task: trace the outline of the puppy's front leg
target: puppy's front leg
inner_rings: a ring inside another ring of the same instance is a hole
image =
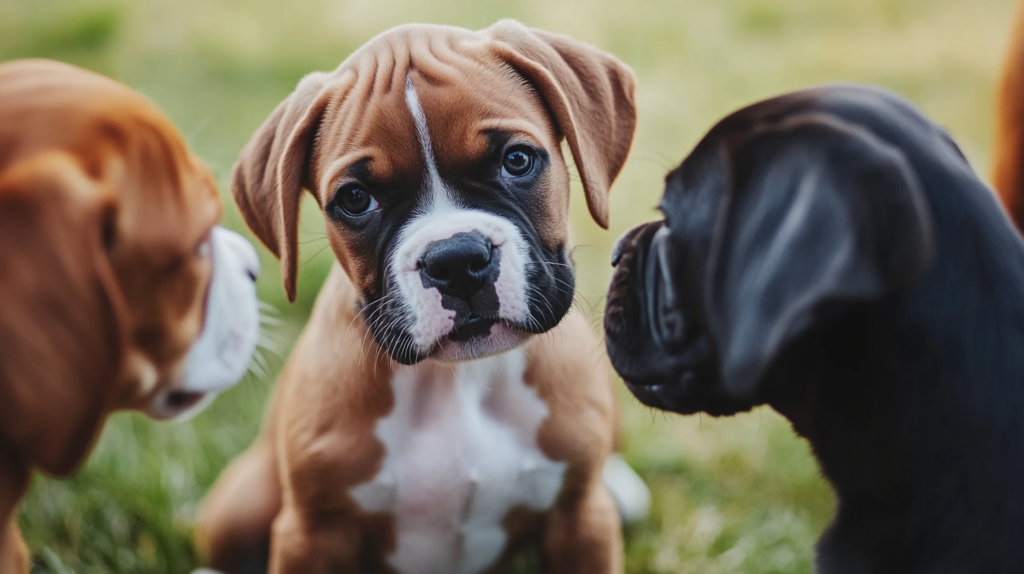
[[[29,552],[17,526],[18,506],[28,489],[31,476],[29,468],[23,464],[13,450],[0,445],[0,574],[21,574],[29,572]]]
[[[361,530],[355,521],[346,517],[312,518],[304,517],[293,507],[286,506],[274,521],[268,574],[363,574],[359,560],[360,556]]]
[[[20,574],[29,572],[29,553],[13,518],[3,527],[3,532],[0,532],[0,571],[4,574]]]
[[[620,522],[614,501],[599,479],[585,488],[579,495],[563,498],[551,513],[542,544],[542,552],[546,566],[547,574],[619,574],[623,572],[622,556],[623,552]]]

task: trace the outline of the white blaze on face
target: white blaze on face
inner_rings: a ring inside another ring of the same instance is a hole
[[[519,229],[508,219],[489,212],[461,207],[439,175],[430,138],[425,115],[411,80],[407,77],[405,97],[408,107],[414,119],[419,144],[426,167],[424,198],[414,215],[401,231],[389,266],[400,298],[408,310],[407,328],[420,351],[430,351],[454,328],[455,312],[443,307],[441,293],[435,288],[424,288],[419,271],[419,262],[427,246],[432,242],[447,239],[458,233],[476,231],[488,238],[499,253],[499,273],[494,285],[499,303],[499,317],[519,325],[529,321],[526,272],[529,252]],[[511,335],[494,332],[501,327],[495,326],[489,343],[485,341],[474,344],[480,355],[508,349]]]
[[[209,241],[212,259],[212,273],[207,295],[203,329],[198,339],[192,344],[185,359],[183,378],[180,386],[162,391],[154,401],[150,414],[159,418],[178,417],[185,414],[194,415],[212,400],[215,395],[237,383],[247,371],[259,334],[259,311],[254,279],[259,274],[259,261],[253,246],[240,235],[219,226],[212,230]],[[190,394],[203,398],[180,409],[172,399],[176,395]]]

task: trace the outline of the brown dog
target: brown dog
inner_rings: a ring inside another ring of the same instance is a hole
[[[15,525],[16,510],[34,468],[59,476],[71,473],[86,457],[108,412],[133,407],[160,419],[192,411],[245,374],[259,328],[254,283],[259,264],[252,246],[239,236],[215,226],[222,212],[214,181],[164,115],[130,89],[107,78],[68,65],[42,60],[25,60],[0,65],[0,350],[0,571],[4,574],[27,572],[27,554]]]
[[[594,219],[607,227],[609,187],[627,158],[636,122],[632,71],[610,55],[571,39],[504,21],[478,32],[443,26],[409,25],[384,33],[353,54],[334,72],[308,75],[253,136],[235,168],[232,190],[250,226],[283,263],[285,289],[295,295],[298,205],[303,188],[311,192],[325,213],[329,240],[339,262],[321,292],[312,317],[282,373],[262,437],[222,477],[204,505],[198,538],[218,569],[237,572],[260,560],[269,538],[271,573],[343,572],[456,573],[497,572],[522,545],[538,543],[549,572],[595,574],[621,571],[621,537],[615,505],[602,481],[602,469],[612,451],[615,413],[612,390],[600,345],[583,317],[569,311],[575,289],[568,230],[569,176],[559,145],[564,136],[574,157]]]
[[[1024,2],[1017,9],[997,89],[994,153],[993,185],[1019,229],[1024,225]]]

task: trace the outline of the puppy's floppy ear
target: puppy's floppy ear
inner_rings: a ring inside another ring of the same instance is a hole
[[[711,258],[706,295],[726,389],[738,396],[751,396],[766,369],[786,345],[813,326],[827,306],[883,297],[913,285],[928,269],[933,253],[930,212],[916,175],[901,152],[862,129],[827,116],[807,114],[762,130],[737,148],[731,159],[731,193],[724,203]]]
[[[635,76],[630,68],[610,54],[565,36],[528,28],[513,20],[503,20],[489,28],[499,57],[529,81],[538,91],[552,112],[558,128],[566,139],[581,177],[590,212],[596,222],[607,230],[609,223],[609,208],[608,195],[611,185],[625,162],[633,140],[637,119],[635,100]]]
[[[106,252],[113,228],[114,198],[89,179],[70,155],[50,152],[9,169],[0,180],[0,354],[0,431],[28,463],[60,476],[73,470],[88,452],[120,391],[117,387],[127,335],[127,311]]]
[[[329,74],[313,73],[303,78],[293,93],[276,108],[243,149],[233,169],[231,187],[232,193],[247,224],[264,245],[281,261],[284,287],[289,301],[294,301],[296,293],[297,265],[297,233],[300,202],[308,156],[328,99],[322,96]]]

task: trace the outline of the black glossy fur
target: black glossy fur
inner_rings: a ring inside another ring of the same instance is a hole
[[[648,405],[677,412],[727,415],[767,403],[789,418],[798,432],[808,439],[838,498],[837,515],[817,546],[817,570],[822,574],[1024,572],[1024,245],[992,192],[980,181],[948,135],[907,103],[890,94],[862,86],[831,86],[785,95],[736,112],[714,127],[683,164],[669,175],[661,207],[667,218],[630,231],[619,246],[606,317],[607,346],[613,363],[638,398]]]

